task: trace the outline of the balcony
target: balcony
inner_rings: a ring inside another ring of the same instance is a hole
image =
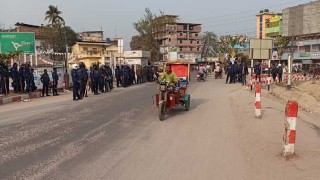
[[[280,27],[274,27],[272,28],[266,28],[266,34],[273,33],[279,33],[280,31]]]

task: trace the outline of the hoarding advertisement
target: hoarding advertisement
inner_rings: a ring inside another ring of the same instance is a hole
[[[8,53],[18,51],[22,53],[29,54],[35,54],[35,37],[34,33],[28,33],[10,32],[0,32],[0,53]]]

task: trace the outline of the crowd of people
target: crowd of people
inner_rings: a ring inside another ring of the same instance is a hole
[[[246,83],[246,79],[248,74],[248,66],[243,62],[238,64],[237,62],[233,63],[230,62],[228,66],[225,67],[225,73],[227,74],[226,83],[226,85],[229,81],[229,85],[230,84],[238,82],[242,83],[243,87]],[[257,71],[261,71],[261,67],[259,65],[257,68]]]
[[[71,75],[72,73],[73,96],[73,101],[84,99],[82,98],[87,97],[87,90],[91,91],[95,95],[112,91],[113,87],[113,81],[116,80],[116,86],[125,88],[133,85],[148,82],[154,82],[158,77],[157,68],[149,66],[140,67],[140,66],[135,67],[134,65],[121,65],[123,66],[116,65],[114,75],[109,65],[101,65],[93,64],[90,68],[90,70],[87,69],[84,63],[80,62],[80,64],[73,64]]]

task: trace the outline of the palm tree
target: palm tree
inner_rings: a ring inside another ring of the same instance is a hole
[[[49,8],[50,9],[46,11],[45,16],[45,20],[48,20],[52,27],[60,27],[65,25],[65,23],[64,19],[60,16],[62,13],[63,12],[59,11],[57,6],[50,5]]]
[[[218,37],[217,36],[214,32],[205,32],[202,38],[203,45],[201,57],[216,57],[218,55],[219,51]]]
[[[238,48],[237,50],[236,45],[244,46],[243,45],[245,44],[246,40],[246,36],[241,35],[239,36],[233,36],[228,35],[220,37],[220,51],[226,53],[227,53],[233,58],[237,56],[238,54]]]

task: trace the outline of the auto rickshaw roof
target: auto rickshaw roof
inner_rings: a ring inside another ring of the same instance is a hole
[[[190,64],[190,61],[188,60],[169,60],[171,61],[167,61],[166,64]]]

